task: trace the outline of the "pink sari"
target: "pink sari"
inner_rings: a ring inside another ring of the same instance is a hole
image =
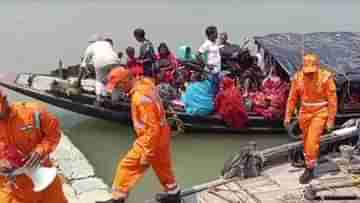
[[[270,120],[274,119],[278,119],[283,118],[286,106],[287,98],[289,90],[289,86],[286,82],[282,81],[278,78],[270,78],[265,80],[262,85],[262,89],[255,95],[254,100],[254,111],[259,114]]]

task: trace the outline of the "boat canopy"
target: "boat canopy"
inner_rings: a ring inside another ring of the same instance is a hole
[[[269,34],[261,37],[254,37],[255,42],[260,45],[263,49],[271,55],[288,74],[291,77],[301,66],[303,53],[313,52],[319,55],[321,60],[321,63],[329,68],[338,74],[344,75],[360,73],[360,32],[318,32],[314,33],[308,33],[304,34],[296,33]]]

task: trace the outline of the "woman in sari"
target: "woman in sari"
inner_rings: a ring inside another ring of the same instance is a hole
[[[280,78],[275,68],[270,71],[270,76],[265,79],[262,84],[261,90],[257,93],[254,99],[254,105],[255,103],[254,111],[268,119],[279,119],[283,118],[286,106],[287,98],[289,91],[289,84],[285,81]]]
[[[177,60],[174,54],[170,52],[170,51],[166,43],[160,43],[159,47],[158,48],[158,53],[156,56],[156,62],[159,69],[159,78],[161,82],[171,83],[174,80],[173,75],[175,71],[175,70],[179,65]]]
[[[245,126],[248,121],[248,118],[243,101],[242,96],[240,89],[236,87],[235,80],[228,77],[224,77],[224,78],[220,84],[220,89],[216,97],[215,102],[215,109],[218,115],[229,125],[234,128],[241,128]]]

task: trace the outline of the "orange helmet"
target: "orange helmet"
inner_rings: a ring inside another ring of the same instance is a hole
[[[107,89],[111,92],[117,87],[121,84],[127,84],[131,79],[131,74],[129,70],[121,66],[117,67],[112,70],[111,71],[107,77],[108,80],[107,85]]]
[[[313,53],[308,53],[304,55],[303,60],[303,69],[304,73],[311,73],[316,72],[319,68],[320,64],[320,60],[318,55]]]

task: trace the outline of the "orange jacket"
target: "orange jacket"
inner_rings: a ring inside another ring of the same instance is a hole
[[[144,78],[135,82],[134,88],[130,91],[131,99],[131,106],[133,125],[135,129],[137,135],[137,139],[135,143],[145,150],[145,156],[150,159],[154,157],[158,148],[161,148],[163,144],[168,144],[161,141],[168,140],[164,137],[170,135],[170,128],[167,122],[166,113],[163,106],[154,82],[150,79]]]
[[[30,154],[34,150],[41,154],[41,155],[45,157],[51,153],[55,148],[59,142],[60,138],[60,128],[58,119],[47,111],[45,107],[37,103],[31,102],[21,102],[12,104],[10,107],[10,113],[8,119],[0,121],[0,142],[7,144],[12,144],[16,145],[21,152],[26,155]],[[37,117],[35,112],[39,112],[41,116]],[[40,122],[36,122],[37,118],[40,118]]]
[[[305,119],[310,119],[315,116],[327,117],[327,125],[333,127],[337,110],[337,105],[336,86],[333,77],[332,73],[322,68],[321,68],[315,73],[316,75],[314,81],[305,75],[302,70],[296,73],[292,82],[288,100],[287,104],[287,108],[285,117],[285,121],[290,121],[296,107],[298,101],[301,100],[300,118]]]

